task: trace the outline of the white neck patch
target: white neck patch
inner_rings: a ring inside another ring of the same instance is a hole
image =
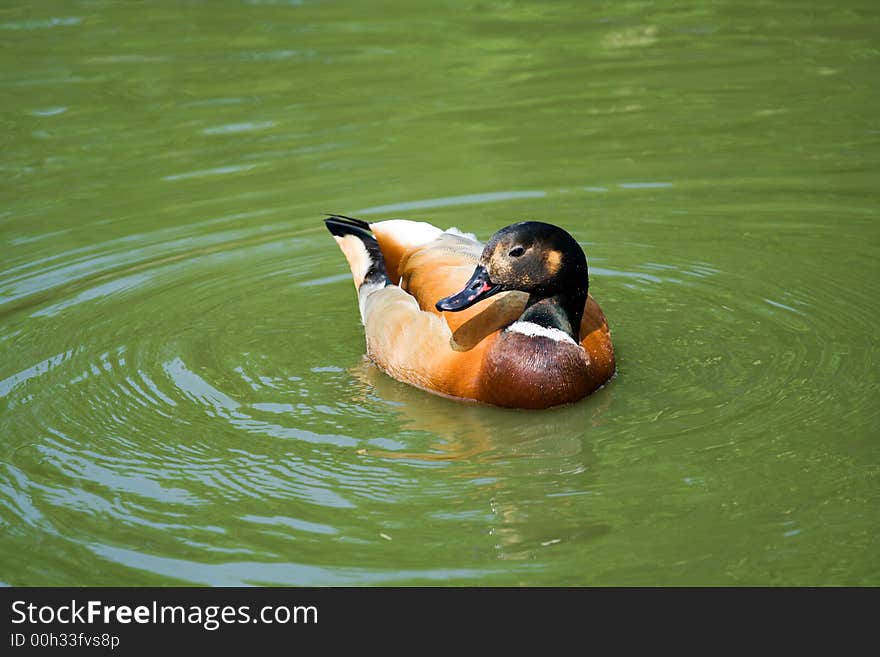
[[[531,337],[546,337],[558,342],[564,342],[576,344],[574,340],[566,333],[560,329],[544,327],[531,322],[517,321],[510,325],[506,330],[511,332],[518,333]]]

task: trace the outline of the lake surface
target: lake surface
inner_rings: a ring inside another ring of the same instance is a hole
[[[752,2],[344,2],[246,1],[126,3],[47,0],[0,7],[0,140],[0,582],[13,585],[283,584],[288,585],[879,585],[880,569],[880,9],[874,0],[828,3]],[[539,219],[563,225],[583,244],[591,267],[591,290],[608,316],[618,354],[618,375],[581,403],[540,412],[506,410],[441,399],[390,380],[364,359],[364,338],[346,262],[320,220],[329,211],[370,219],[411,218],[475,232],[482,240],[513,220]]]

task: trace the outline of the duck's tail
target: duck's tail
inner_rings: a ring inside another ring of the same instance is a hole
[[[339,245],[349,263],[356,288],[360,291],[363,286],[367,285],[379,287],[384,287],[392,283],[387,274],[385,261],[377,241],[370,228],[369,223],[353,218],[334,214],[325,219],[325,224]]]

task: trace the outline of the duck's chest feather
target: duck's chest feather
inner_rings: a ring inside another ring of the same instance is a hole
[[[535,335],[508,329],[501,332],[485,356],[480,379],[479,399],[500,406],[527,408],[543,408],[576,401],[598,388],[605,380],[583,347],[571,340],[564,340],[539,334]]]

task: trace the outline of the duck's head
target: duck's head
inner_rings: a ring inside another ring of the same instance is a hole
[[[530,294],[524,317],[532,311],[528,320],[575,333],[579,327],[588,290],[588,270],[586,258],[579,244],[568,232],[556,226],[542,222],[528,221],[512,224],[496,232],[485,246],[478,265],[462,291],[438,301],[435,308],[442,311],[461,311],[500,292],[516,290]],[[542,317],[548,313],[530,308],[543,302],[546,311],[556,308],[562,312],[550,314],[566,315],[568,327],[560,326],[562,317]]]

